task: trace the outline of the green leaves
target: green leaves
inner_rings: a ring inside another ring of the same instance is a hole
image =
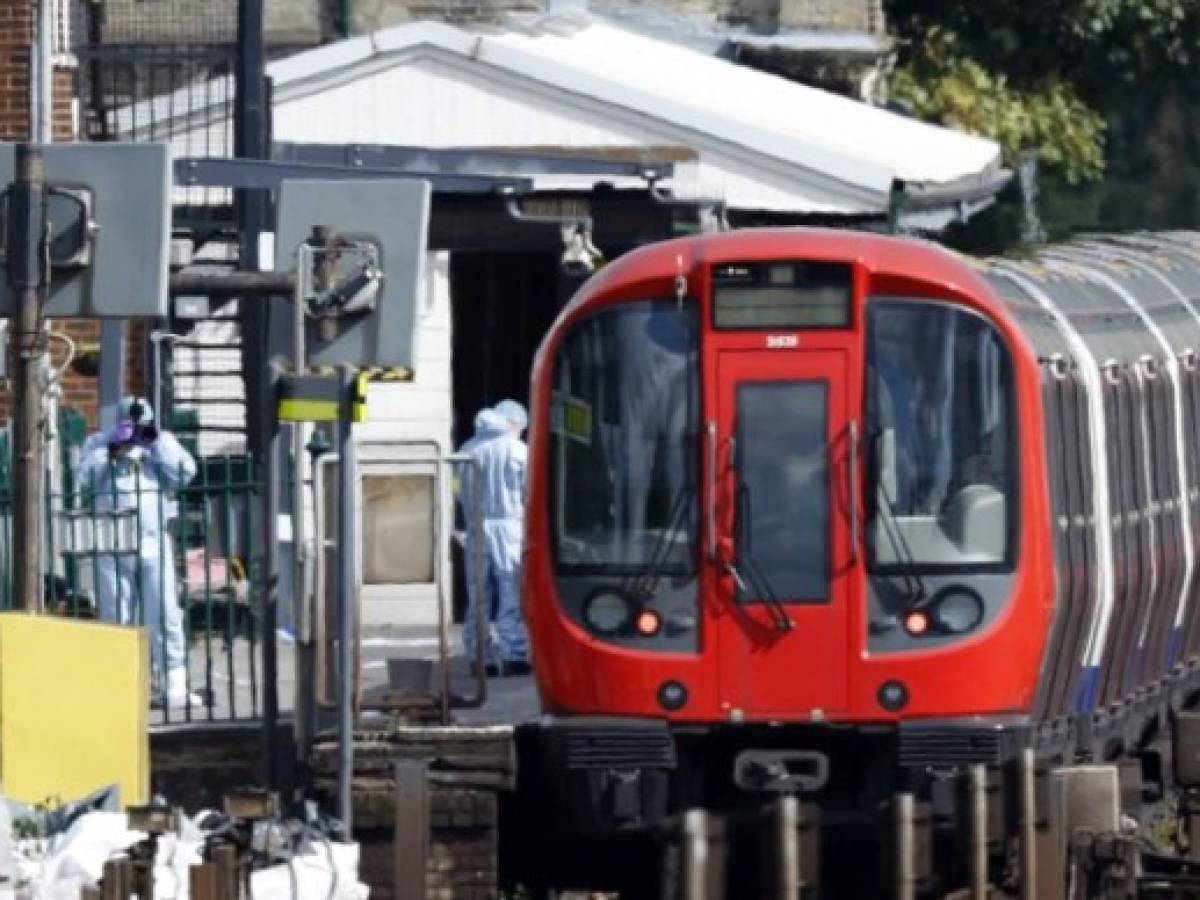
[[[1045,167],[1059,171],[1069,184],[1100,179],[1105,169],[1104,139],[1106,122],[1084,102],[1074,88],[1057,77],[1049,77],[1029,88],[1014,88],[1005,74],[990,71],[963,51],[961,42],[955,33],[936,25],[930,27],[918,49],[894,75],[891,85],[892,99],[909,107],[916,116],[963,131],[993,138],[1001,144],[1006,161],[1013,163],[1022,152],[1036,151]]]

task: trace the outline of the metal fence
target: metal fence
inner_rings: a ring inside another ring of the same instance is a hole
[[[263,637],[259,613],[258,485],[254,459],[244,455],[203,458],[174,472],[159,469],[149,455],[143,460],[76,466],[66,474],[60,489],[51,490],[43,576],[47,611],[59,615],[141,625],[147,627],[154,661],[152,691],[155,723],[252,719],[261,715],[260,655]],[[0,465],[0,582],[0,608],[11,608],[13,599],[12,502],[7,461]],[[187,696],[181,704],[169,703],[169,669],[182,668]]]

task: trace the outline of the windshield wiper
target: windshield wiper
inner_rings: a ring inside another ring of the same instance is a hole
[[[746,564],[751,586],[771,614],[775,626],[779,631],[786,632],[793,630],[795,626],[784,606],[779,600],[772,589],[769,581],[754,560],[748,536],[741,544],[741,555]],[[749,521],[751,497],[748,486],[739,477],[737,487],[740,511],[742,515],[741,522]],[[725,565],[743,593],[749,593],[746,583],[733,563],[729,562]],[[742,528],[739,522],[739,533]]]
[[[913,555],[897,519],[893,500],[888,494],[883,482],[880,478],[877,482],[877,512],[882,513],[881,518],[884,523],[884,531],[887,536],[903,581],[903,591],[906,610],[914,609],[925,599],[926,589],[918,569]],[[881,435],[876,434],[876,443]]]
[[[691,509],[690,498],[694,497],[695,491],[693,485],[685,483],[677,491],[670,508],[667,526],[660,532],[647,561],[637,575],[631,577],[623,587],[625,591],[631,598],[641,602],[651,599],[657,592],[659,583],[667,572],[667,562],[677,538],[687,526]]]

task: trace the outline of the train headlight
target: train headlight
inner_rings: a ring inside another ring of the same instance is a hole
[[[984,605],[981,597],[975,590],[963,585],[951,585],[940,591],[931,604],[935,620],[940,630],[953,634],[960,634],[970,631],[980,624],[984,615]]]
[[[930,628],[930,618],[924,610],[914,610],[906,614],[904,621],[905,628],[910,635],[919,637],[926,634]]]
[[[637,632],[643,636],[648,637],[652,637],[659,633],[662,625],[662,620],[660,615],[655,611],[648,609],[642,609],[638,614],[635,624]]]
[[[608,588],[601,588],[594,592],[585,602],[583,616],[586,623],[592,630],[601,635],[613,635],[628,629],[633,613],[632,605],[623,594]]]

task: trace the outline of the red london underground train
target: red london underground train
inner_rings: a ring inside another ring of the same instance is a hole
[[[601,832],[653,827],[688,808],[736,809],[781,792],[816,800],[829,824],[869,818],[901,787],[928,798],[945,832],[958,830],[956,801],[937,785],[973,762],[1001,768],[1031,747],[1042,765],[1112,764],[1135,820],[1176,786],[1170,748],[1171,723],[1195,704],[1200,630],[1195,528],[1200,496],[1200,236],[1182,233],[1086,239],[1024,259],[972,261],[924,241],[829,229],[742,230],[680,239],[634,250],[585,283],[543,341],[533,372],[523,599],[544,716],[532,751],[558,782],[555,805]]]

